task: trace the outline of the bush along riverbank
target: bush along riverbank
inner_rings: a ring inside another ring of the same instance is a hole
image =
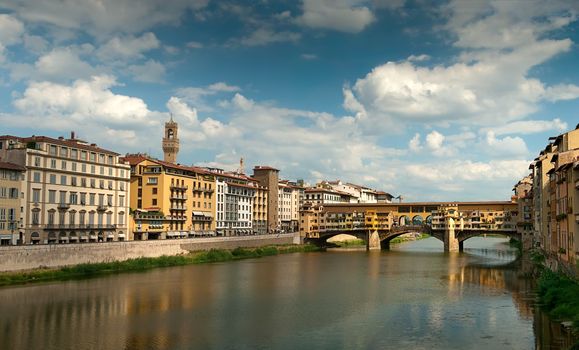
[[[268,246],[257,248],[237,248],[232,250],[218,249],[212,249],[208,251],[195,252],[188,254],[172,256],[162,256],[154,258],[140,258],[103,263],[82,264],[54,269],[40,269],[23,272],[12,272],[0,273],[0,286],[51,281],[60,281],[74,279],[79,279],[116,273],[145,271],[154,268],[229,261],[291,253],[320,251],[315,245],[299,245]]]
[[[551,318],[565,322],[571,322],[575,332],[579,332],[579,281],[573,279],[561,272],[554,272],[545,266],[545,257],[541,252],[535,251],[531,253],[531,258],[536,268],[536,275],[538,275],[537,286],[538,298],[539,306],[548,313]],[[579,343],[576,345],[579,350]]]

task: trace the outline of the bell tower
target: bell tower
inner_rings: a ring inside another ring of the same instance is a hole
[[[177,159],[177,155],[179,150],[178,127],[177,123],[173,121],[172,114],[170,121],[166,122],[165,125],[164,136],[162,142],[162,146],[164,154],[164,161],[171,163],[176,163]]]

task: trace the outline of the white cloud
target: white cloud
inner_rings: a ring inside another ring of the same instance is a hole
[[[551,131],[558,133],[560,133],[568,129],[568,124],[558,118],[551,120],[535,120],[519,121],[505,124],[500,126],[483,129],[484,132],[492,131],[496,135],[521,134],[530,134]]]
[[[189,104],[195,106],[196,109],[202,111],[213,111],[214,109],[206,100],[207,97],[217,95],[223,93],[228,93],[242,91],[238,86],[230,85],[224,82],[217,82],[204,87],[186,87],[177,89],[175,92],[177,96],[185,101]]]
[[[413,138],[409,141],[409,149],[414,152],[419,152],[422,148],[420,137],[420,133],[416,133]]]
[[[146,82],[150,83],[163,82],[165,75],[166,71],[164,65],[154,60],[149,60],[144,63],[139,65],[131,65],[127,68],[132,75],[135,81]]]
[[[303,0],[303,14],[296,19],[296,23],[312,28],[327,29],[351,33],[356,33],[362,31],[375,20],[375,17],[369,8],[363,5],[366,1],[354,0],[340,0],[336,1],[330,0]]]
[[[106,37],[113,33],[138,33],[158,25],[179,23],[183,15],[188,11],[197,11],[205,8],[209,0],[175,0],[171,1],[157,0],[144,1],[138,0],[80,0],[67,2],[65,7],[61,0],[21,0],[16,2],[4,2],[2,6],[13,11],[21,18],[29,22],[53,25],[61,28],[84,31],[98,38]]]
[[[429,60],[431,58],[430,56],[425,54],[420,54],[422,55],[412,55],[407,58],[407,61],[414,62],[421,62]]]
[[[515,137],[507,136],[501,139],[496,137],[493,131],[488,131],[486,134],[486,145],[485,149],[494,159],[498,158],[513,157],[527,157],[529,154],[525,141],[519,137]]]
[[[80,79],[87,78],[96,73],[96,69],[81,59],[75,50],[68,48],[57,48],[39,58],[35,64],[36,74],[30,78],[34,79],[43,80],[53,80],[60,81],[70,79]]]
[[[426,146],[430,149],[434,151],[440,150],[444,141],[445,137],[437,131],[433,131],[427,135],[426,138]]]
[[[205,46],[201,43],[196,41],[190,41],[186,43],[186,47],[195,49],[199,49],[204,47]]]
[[[12,16],[5,14],[0,14],[0,44],[6,47],[20,42],[22,34],[24,33],[24,26],[22,22]]]
[[[113,37],[99,48],[97,52],[98,57],[103,60],[125,60],[143,58],[143,53],[160,47],[160,43],[154,33],[149,32],[143,34],[139,37],[137,37],[130,35],[119,37]]]
[[[257,29],[247,36],[237,39],[230,41],[228,45],[232,45],[239,44],[245,46],[262,46],[274,43],[292,42],[296,42],[300,40],[301,34],[296,32],[286,31],[276,31],[272,29],[263,27]]]

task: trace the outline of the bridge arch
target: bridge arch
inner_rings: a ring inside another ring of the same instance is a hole
[[[420,215],[415,215],[412,219],[412,225],[422,225],[423,223],[423,217]]]
[[[410,217],[406,215],[401,215],[403,216],[400,216],[398,224],[401,226],[410,225],[411,223]]]
[[[425,220],[425,224],[427,225],[431,225],[432,223],[432,215],[428,215]]]

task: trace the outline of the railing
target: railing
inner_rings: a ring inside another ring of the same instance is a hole
[[[170,199],[175,200],[186,200],[187,198],[187,196],[185,195],[172,195],[171,194]]]
[[[172,207],[174,206],[170,207],[170,210],[179,211],[186,211],[187,209],[187,207],[186,206],[180,207]]]
[[[59,203],[57,207],[60,210],[66,210],[70,208],[70,204],[66,203]]]
[[[171,189],[183,190],[187,190],[188,189],[188,185],[172,184],[170,186]]]
[[[107,210],[107,206],[105,205],[98,205],[97,207],[97,211],[105,211]]]

